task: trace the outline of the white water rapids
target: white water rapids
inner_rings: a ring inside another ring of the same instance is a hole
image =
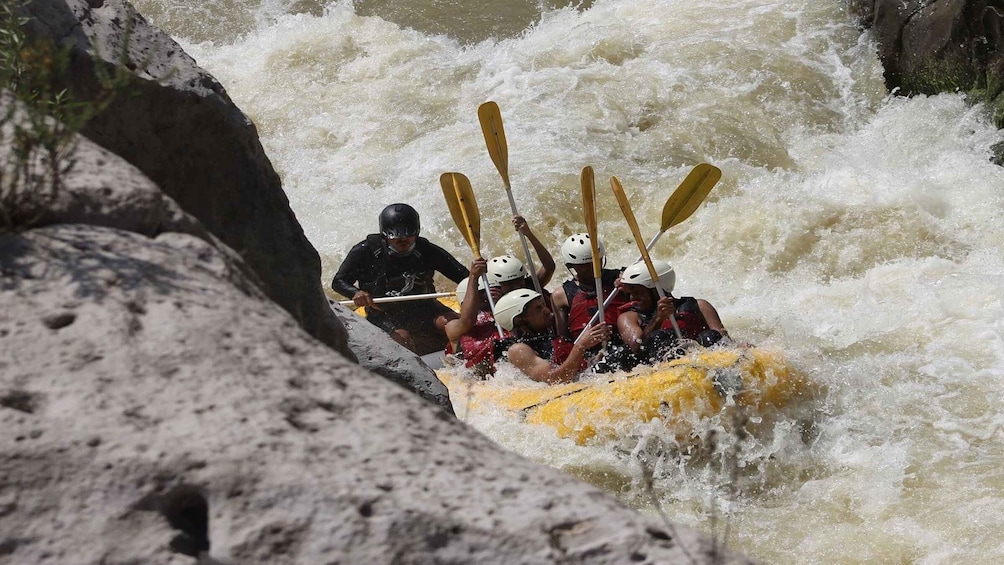
[[[349,247],[376,229],[376,215],[388,202],[408,201],[422,213],[423,234],[468,262],[471,253],[450,220],[437,180],[443,171],[467,173],[479,200],[485,256],[521,251],[499,176],[486,151],[475,111],[483,101],[496,100],[505,120],[512,185],[520,211],[556,256],[563,237],[583,230],[578,177],[585,164],[596,169],[600,230],[612,266],[624,266],[638,254],[606,181],[614,174],[624,184],[646,239],[655,234],[662,204],[691,168],[702,161],[720,166],[724,178],[693,217],[666,233],[652,254],[674,263],[678,294],[708,298],[718,309],[727,328],[738,338],[779,349],[826,392],[739,445],[739,473],[733,478],[723,455],[647,459],[659,504],[669,517],[727,539],[728,545],[772,563],[997,563],[1004,560],[1004,301],[1004,170],[990,162],[990,147],[1004,137],[988,121],[984,107],[968,107],[961,94],[907,99],[887,96],[871,37],[859,34],[839,0],[597,0],[578,9],[508,0],[485,15],[479,1],[400,0],[384,13],[376,3],[261,2],[140,0],[137,9],[174,35],[255,122],[299,220],[322,257],[325,287]],[[655,511],[643,486],[641,457],[610,445],[578,446],[545,430],[482,414],[469,422],[507,448],[592,481],[646,512]]]

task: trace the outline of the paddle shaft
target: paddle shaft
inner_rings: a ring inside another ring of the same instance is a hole
[[[489,305],[491,311],[494,319],[495,303],[490,291],[489,281],[486,274],[482,275],[482,280],[487,290],[485,292]],[[504,338],[504,331],[499,322],[495,320],[496,329],[498,334],[500,338]]]
[[[580,179],[583,200],[584,216],[587,231],[590,239],[591,253],[591,260],[594,277],[594,287],[598,298],[597,311],[598,319],[605,320],[604,305],[600,299],[603,295],[602,290],[602,260],[599,254],[598,221],[596,214],[596,198],[594,178],[594,173],[592,167],[588,166],[583,168]],[[605,339],[602,345],[602,354],[606,354],[607,343]],[[581,338],[588,328],[588,325],[578,337]]]
[[[442,292],[440,293],[433,293],[413,295],[391,296],[375,298],[371,300],[377,304],[429,299],[435,299],[455,296],[456,292]],[[338,303],[347,306],[354,305],[354,300],[343,300]]]
[[[615,177],[611,177],[611,186],[627,223],[635,241],[639,248],[640,253],[652,280],[654,282],[658,295],[660,299],[665,298],[665,294],[659,282],[658,275],[649,255],[648,250],[642,240],[636,219],[631,209],[630,204],[620,183]],[[671,324],[675,332],[678,339],[682,339],[682,334],[675,319],[675,314],[671,312],[670,315]]]
[[[486,102],[478,108],[479,118],[488,151],[503,181],[512,214],[518,216],[519,212],[513,195],[509,178],[507,148],[501,115],[496,102]],[[520,238],[534,287],[538,293],[543,294],[542,288],[538,278],[536,269],[525,234],[519,233]]]
[[[461,196],[460,189],[455,185],[457,196],[462,205],[461,208],[465,226],[469,231],[471,226],[469,218],[471,214],[468,213],[466,202]],[[472,233],[468,233],[468,239],[471,245],[472,251],[475,257],[481,257],[478,238]],[[494,301],[489,290],[486,294],[493,317],[494,319],[495,306]],[[504,330],[496,319],[495,324],[500,338],[504,338]],[[487,290],[490,289],[487,273],[481,277]]]
[[[460,173],[445,173],[440,177],[443,191],[455,223],[462,230],[475,258],[481,257],[480,248],[480,216],[475,198],[468,179]],[[490,291],[486,293],[490,309],[494,318],[495,306]],[[504,337],[504,332],[499,322],[495,320],[495,325],[500,338]],[[490,289],[487,273],[481,277],[486,289]],[[469,199],[464,197],[465,192],[469,195]],[[478,227],[474,227],[475,220]]]
[[[543,294],[541,285],[538,277],[536,268],[530,250],[527,239],[523,233],[518,232],[527,262],[528,269],[530,273],[535,290],[539,293]],[[516,216],[519,214],[507,179],[504,184],[513,215]]]

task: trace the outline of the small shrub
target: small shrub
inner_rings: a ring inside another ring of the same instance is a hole
[[[92,118],[107,108],[115,98],[127,89],[131,75],[122,63],[126,60],[126,46],[117,58],[120,63],[109,68],[97,55],[93,66],[98,87],[87,99],[75,97],[67,85],[71,82],[68,69],[73,56],[70,46],[59,47],[49,37],[33,37],[27,32],[28,18],[22,15],[27,0],[0,3],[0,233],[27,229],[35,225],[63,187],[63,180],[74,165],[73,154],[77,145],[77,135]],[[125,47],[130,35],[127,27]],[[132,13],[126,21],[132,22]]]

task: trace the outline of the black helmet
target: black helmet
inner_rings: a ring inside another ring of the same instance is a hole
[[[420,217],[416,210],[407,204],[400,203],[396,203],[385,207],[379,216],[379,226],[381,234],[386,237],[391,238],[409,237],[419,235],[420,229]]]

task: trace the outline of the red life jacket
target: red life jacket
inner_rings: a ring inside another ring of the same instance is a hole
[[[469,368],[486,361],[494,368],[495,357],[494,352],[495,342],[500,338],[491,312],[480,311],[475,326],[460,338],[460,347],[466,361],[465,366]],[[503,330],[505,336],[510,335],[508,331]]]
[[[598,309],[598,302],[595,291],[582,289],[573,281],[566,281],[563,286],[569,305],[569,311],[567,325],[571,336],[574,340],[584,329]],[[624,293],[620,292],[604,310],[605,323],[616,328],[617,319],[622,307],[630,303],[630,298]],[[604,299],[614,291],[614,282],[620,274],[619,270],[603,269],[602,274],[603,297]]]
[[[674,298],[675,310],[675,317],[677,324],[684,339],[697,340],[701,332],[710,329],[703,315],[700,311],[699,305],[696,299],[691,297]],[[644,314],[636,306],[627,308],[638,312],[641,327],[645,327],[655,314],[655,310]],[[672,332],[675,337],[671,319],[666,319],[658,329]]]
[[[514,338],[514,343],[523,343],[527,345],[541,358],[549,361],[553,367],[559,366],[567,360],[572,351],[574,343],[566,339],[549,335],[540,335],[536,336]],[[583,370],[588,366],[584,358],[579,366],[578,370]]]

